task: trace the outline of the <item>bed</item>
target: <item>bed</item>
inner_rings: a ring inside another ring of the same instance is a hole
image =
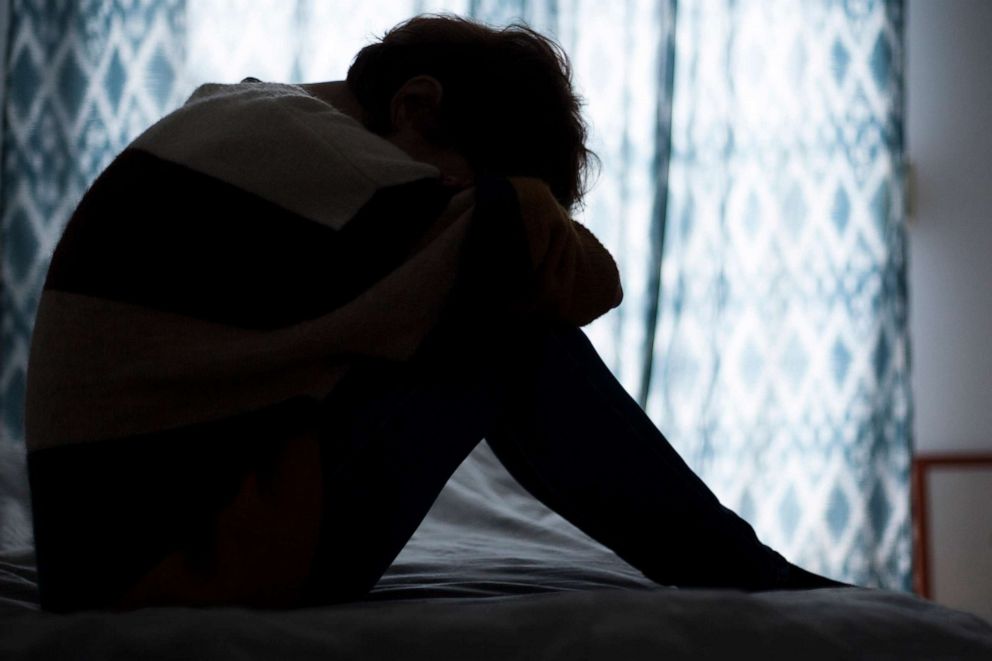
[[[697,659],[701,658],[834,659],[992,659],[992,626],[973,615],[951,610],[906,594],[879,590],[845,589],[750,594],[728,591],[678,590],[655,585],[524,492],[482,442],[454,474],[425,521],[366,601],[351,604],[280,612],[242,609],[147,609],[124,614],[92,613],[58,616],[37,610],[31,548],[7,549],[0,558],[0,659],[333,659]]]

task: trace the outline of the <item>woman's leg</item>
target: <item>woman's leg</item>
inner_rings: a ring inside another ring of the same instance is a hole
[[[491,335],[474,345],[443,337],[411,364],[362,368],[334,393],[321,434],[325,509],[308,598],[313,604],[358,599],[373,587],[415,531],[454,471],[483,436],[514,477],[533,495],[660,584],[756,590],[825,587],[840,584],[798,569],[759,541],[748,524],[719,503],[607,369],[579,329],[541,325],[494,343]]]
[[[536,497],[658,583],[677,586],[726,587],[754,590],[822,587],[842,585],[793,566],[758,540],[750,525],[720,503],[714,495],[688,467],[638,405],[617,382],[580,329],[541,327],[534,336],[529,364],[516,382],[498,423],[486,436],[493,450],[515,478]]]

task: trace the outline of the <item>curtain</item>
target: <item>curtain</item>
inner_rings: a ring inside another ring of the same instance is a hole
[[[910,552],[908,474],[910,459],[910,397],[906,306],[905,235],[902,202],[903,135],[902,4],[888,1],[680,0],[678,10],[669,213],[661,275],[662,288],[647,411],[724,503],[752,522],[762,539],[794,561],[816,571],[861,584],[909,590]]]
[[[3,466],[20,466],[1,474],[0,541],[29,538],[23,481],[22,413],[25,365],[32,317],[50,252],[78,197],[115,152],[203,81],[234,82],[246,76],[292,82],[342,79],[356,50],[397,22],[417,13],[449,11],[499,25],[522,20],[557,39],[570,55],[601,166],[579,218],[604,240],[619,262],[625,289],[624,305],[587,329],[603,358],[679,450],[725,500],[753,522],[764,539],[798,561],[841,578],[907,585],[906,462],[908,445],[902,233],[898,191],[901,29],[899,3],[765,2],[680,0],[355,0],[126,0],[72,3],[14,0],[7,49],[3,177],[0,181],[0,324],[3,334],[0,400]],[[818,399],[828,377],[835,390]]]

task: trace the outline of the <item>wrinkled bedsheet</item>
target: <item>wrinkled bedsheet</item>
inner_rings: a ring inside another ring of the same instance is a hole
[[[739,658],[792,659],[992,659],[992,627],[978,617],[941,607],[906,594],[878,590],[840,589],[750,595],[727,591],[679,590],[659,587],[530,497],[511,479],[483,442],[455,473],[423,524],[366,601],[338,606],[278,612],[237,609],[150,609],[124,614],[87,613],[61,617],[37,611],[30,548],[0,557],[0,659],[267,659],[658,659]]]

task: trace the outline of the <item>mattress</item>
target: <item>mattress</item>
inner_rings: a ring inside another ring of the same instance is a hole
[[[236,609],[146,609],[125,614],[85,613],[63,616],[38,612],[30,548],[6,552],[0,560],[0,658],[7,660],[80,658],[209,659],[688,659],[733,657],[779,659],[992,659],[992,626],[975,616],[951,610],[903,593],[864,589],[838,589],[750,594],[731,591],[681,590],[658,586],[532,498],[504,470],[483,442],[453,475],[422,525],[366,600],[349,604],[285,611]]]

